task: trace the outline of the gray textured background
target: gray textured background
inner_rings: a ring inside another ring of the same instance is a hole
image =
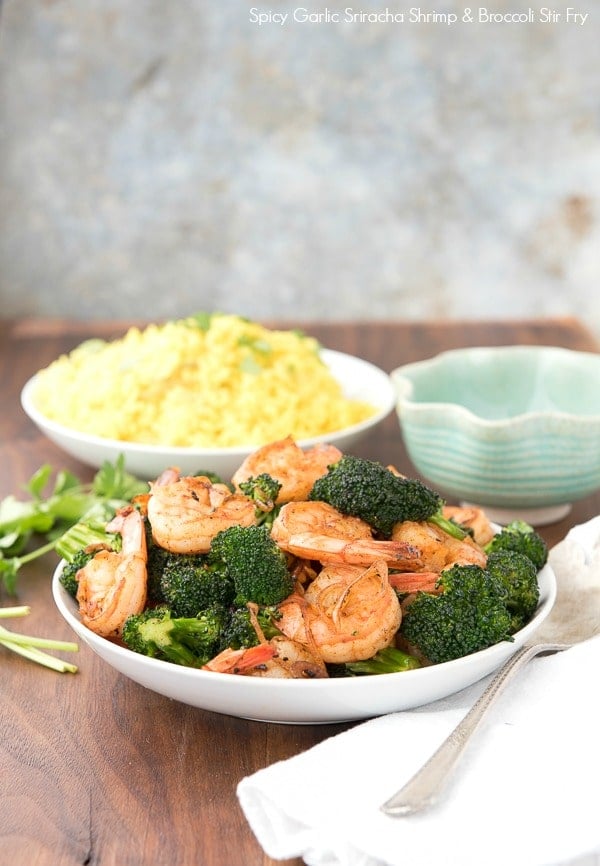
[[[600,335],[600,307],[596,301],[600,272],[600,3],[554,3],[564,17],[567,6],[590,14],[586,23],[476,24],[309,23],[253,24],[250,3],[236,0],[5,0],[0,17],[0,288],[3,315],[33,314],[79,318],[135,317],[162,318],[212,308],[251,316],[313,319],[477,317],[578,314]],[[411,4],[363,2],[353,11],[408,11]],[[530,4],[500,0],[487,6],[503,14],[528,9]],[[256,6],[262,12],[295,12],[301,4],[281,2]],[[420,9],[462,13],[468,4],[439,2]],[[345,6],[315,4],[309,11],[343,10]]]

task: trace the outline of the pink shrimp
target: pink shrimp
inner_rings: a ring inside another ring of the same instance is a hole
[[[277,621],[278,628],[289,637],[305,645],[325,662],[342,663],[370,658],[378,651],[392,643],[401,624],[401,610],[397,595],[389,583],[387,564],[382,559],[366,568],[344,564],[327,565],[309,586],[304,595],[294,594],[278,605],[281,616]]]
[[[122,537],[122,549],[119,553],[106,549],[99,550],[94,556],[77,574],[78,584],[77,596],[82,622],[92,631],[106,637],[119,635],[127,618],[131,615],[141,613],[145,606],[147,595],[147,557],[145,533],[142,516],[135,508],[128,506],[120,511],[106,527],[109,532],[119,532]]]
[[[283,505],[271,528],[271,536],[283,550],[302,558],[327,563],[369,565],[377,560],[383,560],[399,569],[404,568],[416,571],[420,568],[421,554],[415,546],[402,541],[373,539],[371,529],[368,524],[356,517],[344,515],[328,504],[320,501],[293,502]]]
[[[184,554],[207,552],[214,537],[217,533],[234,525],[249,526],[257,522],[254,503],[246,496],[232,493],[226,485],[213,482],[206,476],[185,476],[164,482],[152,484],[147,509],[153,537],[160,546],[172,552]]]
[[[340,460],[342,453],[337,447],[327,444],[319,444],[306,450],[299,447],[290,436],[261,447],[246,458],[232,477],[232,482],[238,491],[240,483],[264,473],[268,474],[282,485],[276,500],[276,504],[307,499],[316,480],[327,473],[328,466]]]

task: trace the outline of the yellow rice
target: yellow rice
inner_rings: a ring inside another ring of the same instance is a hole
[[[329,433],[365,420],[376,412],[373,405],[345,398],[339,385],[320,358],[318,341],[292,330],[271,330],[236,315],[214,314],[130,329],[122,338],[113,341],[89,340],[39,372],[33,399],[41,414],[67,427],[107,438],[146,444],[211,448],[263,444],[290,435],[299,440]]]

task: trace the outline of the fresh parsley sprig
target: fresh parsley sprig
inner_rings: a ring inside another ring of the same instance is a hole
[[[54,470],[48,463],[40,467],[23,487],[29,496],[23,500],[11,494],[0,502],[0,579],[9,594],[15,595],[18,574],[24,565],[51,551],[61,552],[61,542],[70,528],[78,524],[97,529],[110,520],[117,510],[137,495],[148,491],[148,484],[125,471],[124,458],[121,454],[114,463],[106,461],[98,471],[90,483],[84,483],[71,472],[64,470],[57,471],[49,493],[45,492],[51,483]],[[39,538],[42,543],[29,550],[34,538]]]

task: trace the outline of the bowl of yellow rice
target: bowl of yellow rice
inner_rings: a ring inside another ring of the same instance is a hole
[[[89,339],[35,374],[23,387],[20,403],[28,416],[53,443],[85,464],[98,467],[123,455],[127,470],[147,480],[157,477],[167,466],[176,466],[185,474],[212,472],[227,481],[246,456],[259,446],[291,435],[302,448],[326,441],[346,451],[391,413],[395,405],[395,394],[389,374],[362,359],[321,347],[315,339],[296,330],[273,330],[236,315],[213,313],[129,329],[121,338],[109,341]]]

